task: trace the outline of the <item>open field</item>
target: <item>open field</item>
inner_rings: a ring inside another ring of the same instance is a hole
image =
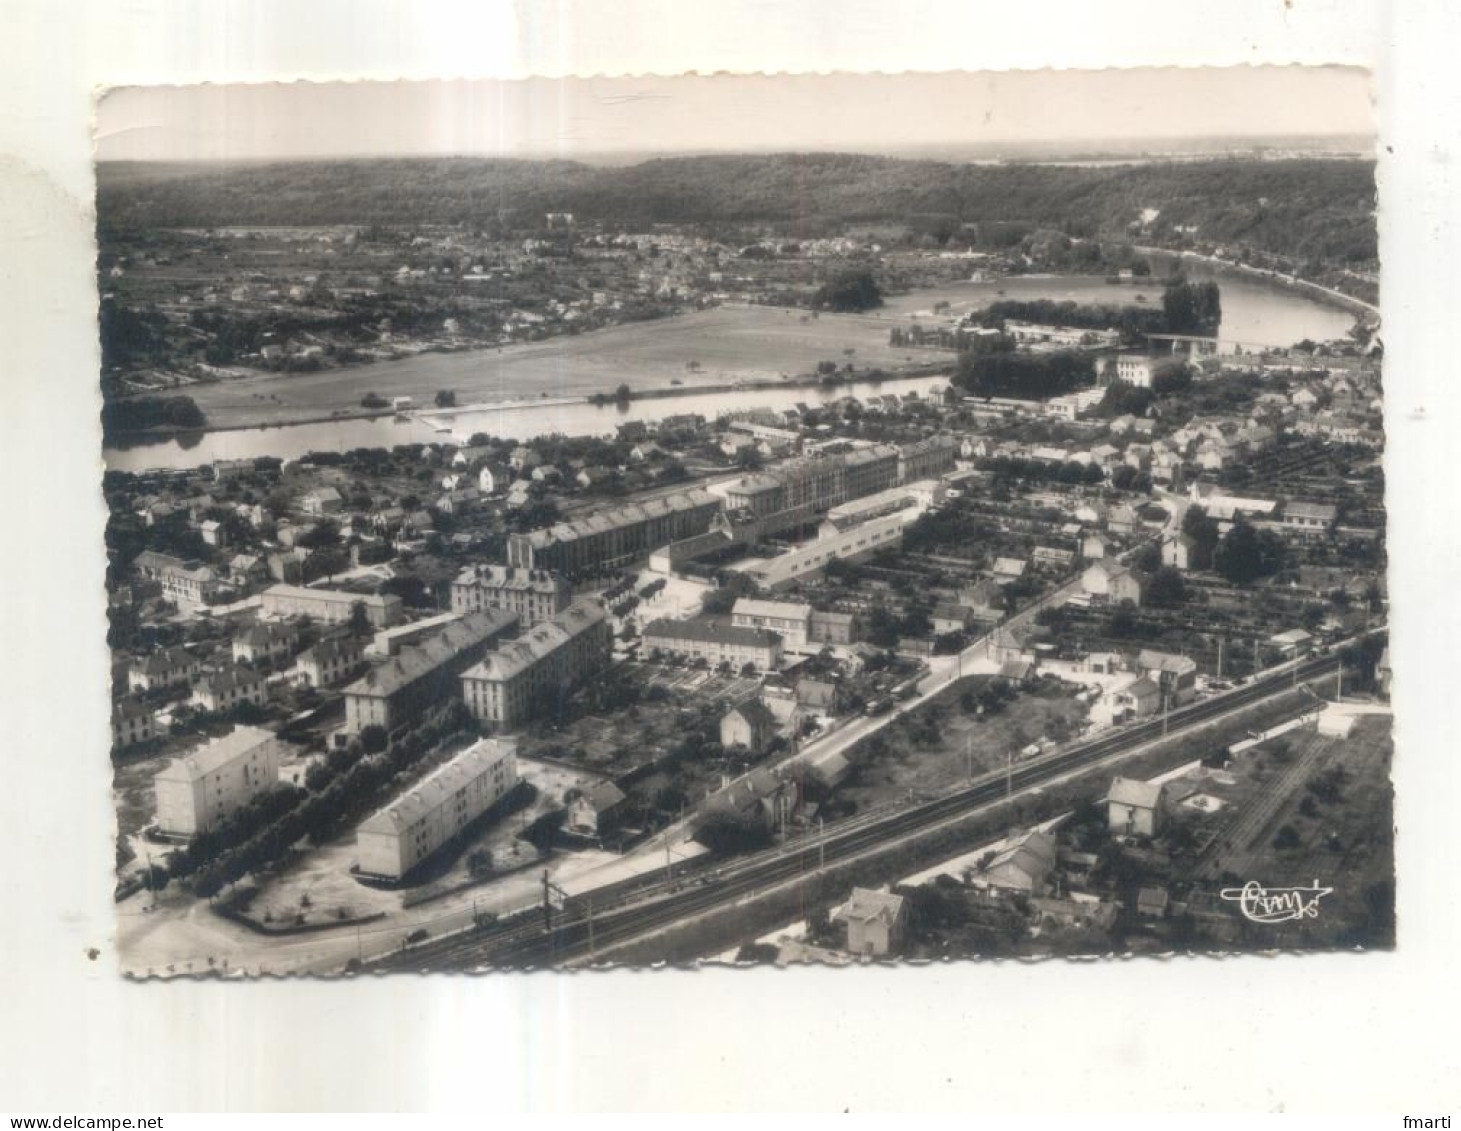
[[[1082,728],[1086,708],[1067,693],[1075,689],[1056,683],[1029,690],[995,713],[981,716],[963,709],[961,701],[967,693],[975,695],[991,681],[988,676],[973,676],[957,682],[929,704],[890,725],[885,735],[862,745],[863,754],[871,754],[836,791],[838,803],[855,802],[859,811],[907,798],[909,792],[934,793],[962,783],[968,778],[1005,767],[1007,755],[1047,736],[1070,736]]]
[[[1317,919],[1262,927],[1266,944],[1276,946],[1393,945],[1393,919],[1390,915],[1394,870],[1393,791],[1389,777],[1392,748],[1390,716],[1376,715],[1359,718],[1350,734],[1344,738],[1300,737],[1306,732],[1293,732],[1285,748],[1269,743],[1240,759],[1232,769],[1237,788],[1231,792],[1238,810],[1224,823],[1231,832],[1231,847],[1224,845],[1220,866],[1224,875],[1258,880],[1270,887],[1317,882],[1334,890],[1323,899]],[[1260,820],[1246,820],[1255,809]]]
[[[762,306],[725,307],[501,348],[447,353],[427,353],[406,359],[312,373],[266,374],[188,388],[214,428],[315,419],[337,410],[356,410],[367,391],[384,397],[407,396],[428,407],[436,390],[453,389],[460,404],[610,394],[622,383],[634,390],[664,390],[676,379],[687,387],[810,374],[823,360],[893,370],[908,364],[927,364],[928,352],[890,348],[888,317],[825,314],[813,319],[804,312]],[[694,373],[685,368],[694,360],[701,365]]]

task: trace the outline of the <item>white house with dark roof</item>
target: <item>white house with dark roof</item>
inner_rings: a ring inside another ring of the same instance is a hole
[[[906,926],[905,902],[904,897],[887,892],[855,887],[849,899],[831,913],[831,921],[845,925],[847,936],[847,949],[854,954],[867,957],[881,957],[896,953],[901,949]]]
[[[1092,598],[1113,605],[1129,601],[1136,605],[1141,603],[1141,584],[1129,568],[1111,558],[1103,558],[1096,561],[1083,572],[1080,583],[1083,591]]]
[[[150,740],[158,734],[153,711],[134,700],[123,699],[114,705],[111,720],[113,747],[119,750],[138,743]]]
[[[758,698],[750,698],[727,711],[720,721],[720,740],[723,747],[742,746],[753,754],[761,754],[777,735],[780,728],[777,720],[769,707]]]
[[[1113,781],[1104,800],[1108,811],[1108,828],[1114,834],[1152,836],[1159,832],[1163,821],[1165,804],[1165,783],[1141,781],[1117,776]]]
[[[234,666],[202,676],[194,686],[190,698],[191,702],[209,712],[227,711],[246,703],[263,706],[267,698],[267,687],[265,678],[262,674],[245,667]]]
[[[324,638],[295,657],[294,676],[303,685],[318,688],[326,687],[356,675],[365,666],[363,641],[353,636],[343,635]]]
[[[129,667],[128,684],[130,690],[148,690],[188,683],[201,674],[201,662],[184,648],[176,647],[154,651],[133,661]]]
[[[626,795],[613,782],[605,781],[585,790],[567,806],[566,830],[574,835],[588,837],[598,836],[606,822],[626,800]]]

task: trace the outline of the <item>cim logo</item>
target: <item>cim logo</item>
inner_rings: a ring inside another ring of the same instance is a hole
[[[1256,881],[1248,881],[1243,887],[1221,889],[1221,899],[1237,903],[1242,914],[1252,922],[1272,924],[1318,917],[1320,900],[1334,890],[1320,885],[1316,878],[1312,885],[1268,888]]]

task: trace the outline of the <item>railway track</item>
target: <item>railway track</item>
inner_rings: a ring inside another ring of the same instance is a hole
[[[606,948],[625,943],[804,875],[814,861],[817,870],[853,859],[868,850],[967,815],[985,805],[1031,789],[1163,736],[1176,734],[1292,691],[1293,687],[1334,675],[1342,662],[1328,654],[1297,663],[1246,686],[1109,735],[1031,761],[1004,772],[994,772],[950,793],[746,858],[702,873],[614,894],[600,893],[599,907],[594,907],[592,894],[569,901],[549,928],[537,912],[490,931],[461,934],[419,944],[365,963],[367,970],[421,971],[430,969],[541,968],[587,959]]]

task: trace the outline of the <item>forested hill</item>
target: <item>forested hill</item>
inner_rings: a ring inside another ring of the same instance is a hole
[[[1302,257],[1364,263],[1376,257],[1374,164],[1355,160],[1229,160],[1121,166],[971,165],[837,154],[706,156],[658,159],[631,166],[605,167],[574,162],[458,158],[298,162],[227,167],[100,165],[98,205],[101,227],[444,223],[528,223],[546,211],[568,211],[588,219],[635,226],[653,221],[727,226],[775,223],[807,236],[831,234],[852,223],[905,224],[943,239],[964,225],[1014,224],[1061,228],[1075,235],[1122,232],[1147,209],[1160,209],[1159,229],[1196,224],[1202,238]]]

